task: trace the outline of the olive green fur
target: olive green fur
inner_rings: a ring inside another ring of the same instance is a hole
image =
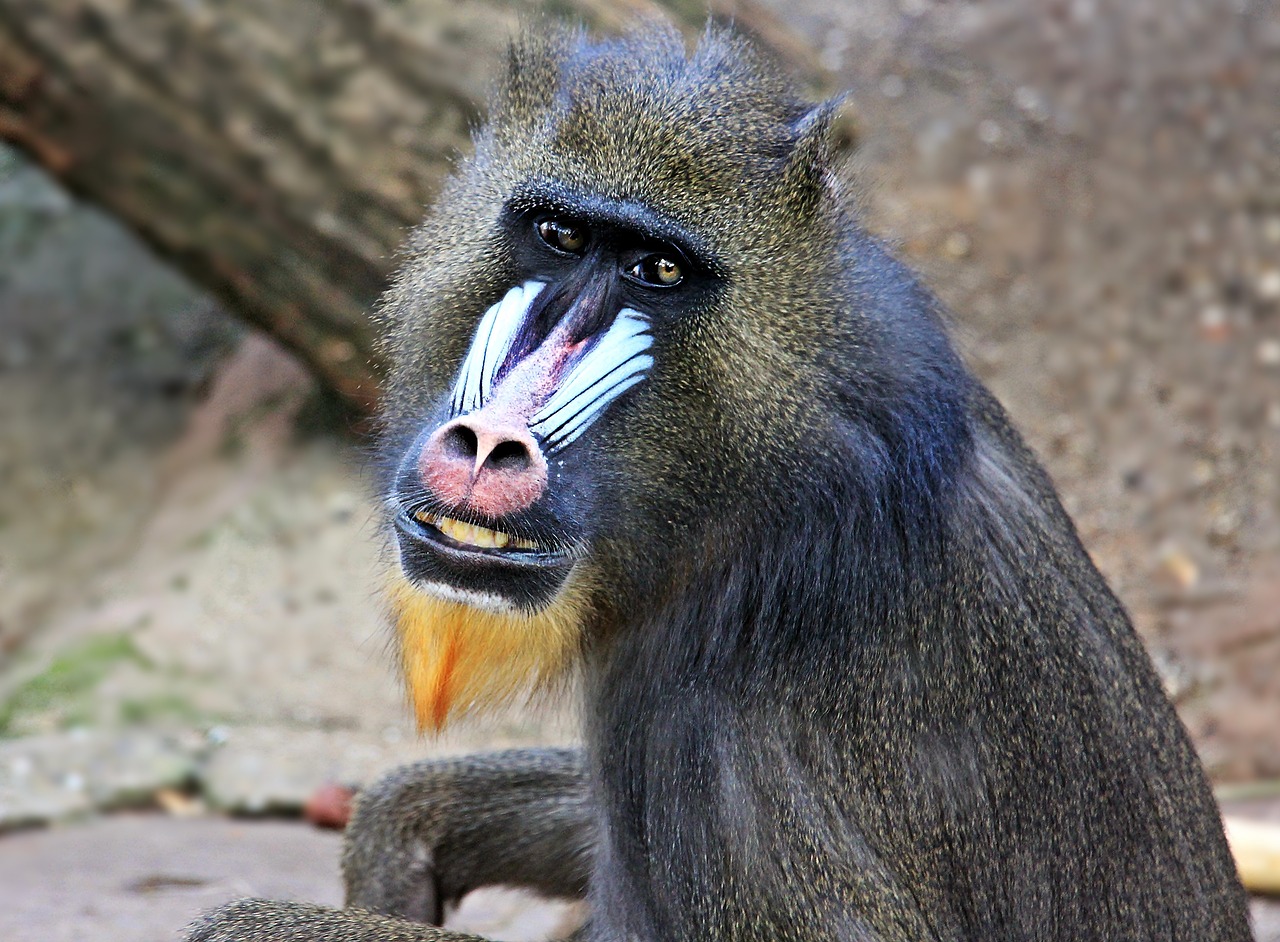
[[[686,310],[678,339],[659,363],[660,381],[678,389],[679,396],[645,402],[631,417],[624,437],[608,444],[623,466],[640,470],[651,491],[643,503],[670,507],[673,527],[709,506],[751,517],[757,510],[734,499],[761,466],[793,463],[795,439],[824,432],[813,353],[851,329],[839,302],[847,293],[840,253],[850,211],[847,142],[835,126],[844,99],[817,107],[798,98],[789,82],[744,38],[712,27],[690,58],[679,32],[654,23],[560,89],[562,69],[584,37],[576,31],[552,28],[524,35],[512,45],[510,66],[495,89],[488,123],[475,134],[475,154],[463,160],[429,219],[410,239],[405,264],[383,305],[392,371],[385,412],[390,428],[408,427],[444,394],[470,341],[478,316],[519,278],[496,224],[507,200],[530,180],[551,180],[569,189],[645,206],[700,237],[727,289],[713,306]],[[686,441],[691,404],[720,413],[698,442]],[[636,560],[603,554],[594,562],[616,574],[631,570]],[[684,79],[718,67],[722,73],[711,88]],[[723,455],[715,476],[703,473],[704,453]],[[854,330],[876,331],[868,321]]]

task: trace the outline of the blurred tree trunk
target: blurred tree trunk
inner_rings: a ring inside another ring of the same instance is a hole
[[[377,404],[379,367],[369,311],[382,290],[403,237],[435,195],[452,155],[466,146],[477,105],[522,17],[540,8],[530,0],[222,0],[0,0],[0,136],[24,149],[74,192],[112,212],[196,281],[213,290],[230,308],[295,350],[334,391],[361,413]],[[713,2],[712,11],[727,14],[810,80],[815,73],[803,46],[784,26],[745,2]],[[654,10],[651,0],[551,0],[544,9],[607,31]],[[667,0],[672,13],[691,31],[701,29],[708,8],[701,3]]]

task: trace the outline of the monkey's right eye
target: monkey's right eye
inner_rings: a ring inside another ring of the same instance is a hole
[[[537,222],[536,226],[538,234],[543,241],[557,251],[573,254],[581,253],[586,244],[587,238],[586,231],[582,228],[565,221],[553,218],[546,218]]]

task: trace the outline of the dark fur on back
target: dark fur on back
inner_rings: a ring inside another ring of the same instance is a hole
[[[853,221],[827,129],[831,108],[809,109],[742,39],[711,30],[690,56],[676,34],[655,30],[595,45],[573,32],[519,42],[474,156],[449,186],[440,211],[420,234],[387,309],[396,324],[391,436],[408,436],[444,392],[478,314],[513,282],[512,263],[495,223],[513,199],[609,207],[643,205],[687,235],[717,286],[678,319],[655,325],[655,375],[581,452],[583,490],[595,494],[590,567],[610,590],[588,651],[589,758],[603,815],[590,939],[903,939],[1248,940],[1244,901],[1202,769],[1125,614],[1084,551],[1045,474],[949,344],[934,298]]]

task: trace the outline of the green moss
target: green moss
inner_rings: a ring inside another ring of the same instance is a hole
[[[161,694],[143,699],[127,700],[120,704],[119,713],[121,722],[127,725],[153,725],[166,721],[174,721],[187,725],[194,725],[208,722],[210,718],[202,714],[189,702],[176,694]]]
[[[46,710],[56,705],[77,699],[93,691],[114,666],[127,662],[146,667],[150,666],[126,633],[90,637],[59,654],[45,670],[22,684],[0,704],[0,737],[12,735],[15,723],[21,716]],[[82,719],[91,720],[92,716],[81,709]]]

